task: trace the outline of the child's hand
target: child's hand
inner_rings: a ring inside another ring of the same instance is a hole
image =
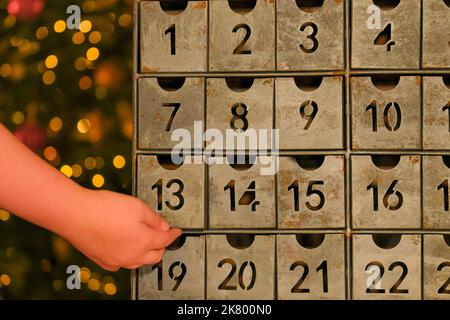
[[[155,264],[162,259],[165,249],[169,245],[181,235],[181,229],[170,229],[169,225],[160,216],[150,209],[141,201],[133,197],[106,191],[93,191],[82,189],[84,194],[80,199],[79,206],[71,216],[75,217],[70,229],[59,232],[79,250],[103,268],[110,271],[116,271],[120,268],[134,269],[147,264]]]

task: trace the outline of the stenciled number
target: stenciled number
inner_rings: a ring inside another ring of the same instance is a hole
[[[174,205],[169,201],[165,201],[166,206],[171,210],[176,211],[181,209],[184,205],[185,200],[182,194],[184,190],[184,184],[182,180],[176,179],[171,179],[166,185],[166,189],[170,189],[174,185],[178,185],[178,190],[172,193],[172,195],[178,198],[178,204]],[[159,179],[152,187],[152,190],[157,190],[158,206],[158,211],[163,211],[163,179]]]
[[[236,33],[238,30],[243,29],[245,30],[245,34],[244,38],[235,49],[234,48],[233,54],[251,54],[251,50],[244,50],[244,48],[246,44],[250,38],[252,32],[250,26],[249,26],[246,24],[239,24],[235,26],[232,31],[234,33]]]
[[[257,207],[260,203],[259,201],[256,201],[256,182],[252,181],[249,185],[247,189],[241,197],[238,203],[240,206],[244,206],[251,205],[252,212],[255,212]],[[230,191],[230,211],[236,211],[236,180],[232,180],[224,187],[224,191]]]
[[[230,126],[233,130],[240,131],[245,131],[249,128],[249,123],[247,118],[248,112],[248,108],[245,104],[241,103],[236,103],[232,108],[231,110],[233,117],[230,122]],[[238,121],[242,121],[242,124],[239,128],[237,125]]]
[[[365,271],[371,274],[370,280],[374,281],[368,281],[368,285],[365,293],[385,293],[385,289],[380,288],[380,282],[385,272],[384,266],[379,262],[371,262],[366,266]],[[402,262],[398,261],[390,265],[388,270],[392,271],[398,267],[402,268],[402,273],[396,283],[392,287],[389,291],[389,293],[398,294],[406,294],[410,291],[407,289],[398,289],[406,277],[408,273],[408,268],[406,264]]]
[[[444,203],[444,211],[449,212],[449,181],[450,180],[446,179],[437,187],[438,191],[442,190],[443,191]]]
[[[450,294],[450,289],[448,289],[448,288],[450,284],[450,276],[445,283],[439,288],[438,293],[441,294]],[[438,266],[437,271],[440,272],[445,268],[450,268],[450,262],[443,262]]]
[[[393,46],[396,44],[395,41],[391,41],[392,35],[392,25],[390,22],[377,36],[374,41],[374,45],[382,45],[382,46],[386,45],[388,53],[389,52],[391,52]]]
[[[312,46],[308,47],[307,48],[304,43],[300,44],[300,49],[301,47],[302,51],[309,54],[314,52],[318,49],[319,45],[318,39],[316,37],[318,33],[318,28],[316,24],[312,22],[305,22],[300,28],[300,32],[304,32],[308,27],[312,28],[312,32],[306,36],[306,38],[312,41]]]
[[[175,117],[181,106],[181,104],[179,103],[163,103],[162,107],[165,108],[173,108],[173,111],[168,122],[165,130],[168,132],[170,131]]]
[[[316,194],[319,198],[319,204],[313,206],[310,201],[304,203],[307,208],[312,211],[317,211],[322,209],[325,203],[325,197],[322,191],[314,189],[314,186],[319,185],[324,185],[324,181],[308,181],[308,186],[306,194],[307,197],[310,197]],[[300,181],[296,180],[288,187],[288,191],[293,191],[294,195],[294,211],[300,211],[299,194],[299,182]]]
[[[383,197],[383,204],[386,209],[394,211],[398,210],[402,207],[403,203],[403,196],[400,191],[395,191],[395,187],[399,181],[400,180],[394,180],[389,187]],[[373,191],[373,208],[374,212],[379,210],[378,197],[378,183],[374,180],[367,188],[368,191],[372,189]],[[396,205],[390,205],[389,202],[389,198],[394,195],[398,198]]]
[[[449,121],[449,133],[450,131],[450,102],[445,106],[443,107],[442,111],[444,112],[448,111]]]
[[[303,119],[307,120],[307,122],[303,130],[308,130],[310,127],[316,116],[318,112],[318,106],[316,102],[311,100],[309,100],[304,102],[301,106],[299,110],[300,114]],[[312,110],[311,111],[307,113],[307,107],[309,111],[310,108]]]
[[[256,267],[253,261],[245,261],[239,269],[238,275],[238,279],[239,287],[243,290],[247,290],[247,291],[251,290],[254,286],[256,281]],[[222,283],[218,287],[219,290],[237,290],[237,286],[228,285],[229,281],[233,278],[236,272],[237,268],[236,262],[229,258],[221,260],[218,264],[218,267],[221,268],[227,264],[231,266],[231,269],[229,273]],[[251,278],[249,283],[247,284],[244,283],[244,273],[247,267],[249,267],[251,271]]]
[[[383,115],[385,128],[389,131],[397,131],[401,125],[402,117],[400,105],[396,102],[390,102],[385,106]],[[377,105],[377,101],[373,101],[366,107],[366,111],[372,111],[372,128],[373,132],[378,132],[378,124]],[[389,120],[389,112],[393,107],[396,114],[396,121],[394,126],[392,126]]]
[[[172,291],[176,291],[178,289],[187,273],[187,268],[185,264],[179,261],[176,261],[169,266],[168,272],[170,279],[174,280],[175,282],[174,287],[173,285]],[[158,291],[162,291],[163,289],[163,263],[162,261],[152,266],[152,271],[157,270],[158,287]],[[179,269],[179,273],[178,271],[175,275],[175,269]]]
[[[310,293],[311,290],[308,288],[301,288],[301,286],[306,279],[309,273],[309,266],[305,262],[299,261],[295,261],[290,267],[290,271],[294,271],[298,267],[303,267],[303,272],[300,278],[295,285],[291,288],[291,293]],[[323,261],[316,269],[316,272],[322,272],[322,276],[323,290],[324,293],[328,293],[328,272],[327,261]]]
[[[171,55],[176,55],[176,29],[175,24],[173,24],[165,31],[165,35],[170,34],[171,50]]]

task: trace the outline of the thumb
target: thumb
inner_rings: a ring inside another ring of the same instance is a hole
[[[170,229],[170,225],[158,214],[149,208],[147,209],[144,215],[144,220],[143,222],[150,227],[154,229],[158,229],[163,231],[167,231]]]

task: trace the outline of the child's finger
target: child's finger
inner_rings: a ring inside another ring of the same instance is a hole
[[[151,233],[151,238],[152,240],[150,244],[151,248],[148,249],[164,249],[167,247],[177,239],[182,233],[183,232],[179,229],[174,228],[168,231],[152,230]]]
[[[161,216],[150,209],[149,209],[144,216],[144,223],[153,228],[165,231],[168,231],[170,228],[170,226]]]
[[[165,252],[165,250],[163,249],[160,249],[156,250],[152,250],[146,253],[146,254],[143,258],[142,262],[140,262],[144,265],[150,265],[158,263],[161,261]]]

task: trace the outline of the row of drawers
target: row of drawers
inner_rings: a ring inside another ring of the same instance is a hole
[[[253,132],[261,137],[261,130],[266,130],[266,138],[274,136],[271,128],[278,129],[278,146],[280,150],[344,149],[345,109],[344,77],[329,77],[259,78],[143,78],[138,80],[137,132],[139,149],[168,150],[180,143],[175,134],[181,129],[194,140],[204,139],[203,131],[218,131],[225,137],[227,129],[241,139]],[[357,150],[421,149],[430,150],[450,150],[450,77],[421,77],[417,76],[375,77],[351,77],[350,82],[352,149]],[[257,140],[254,148],[260,148]]]
[[[179,165],[172,164],[170,156],[156,156],[138,155],[136,171],[139,177],[137,181],[137,196],[157,211],[174,226],[189,229],[222,229],[243,228],[256,229],[334,229],[346,227],[346,212],[351,211],[351,224],[354,229],[433,229],[442,230],[450,228],[449,194],[450,156],[375,156],[355,155],[351,157],[351,181],[346,181],[346,164],[344,155],[311,156],[270,158],[255,157],[247,164],[230,164],[232,159],[216,158],[214,163],[202,164],[202,158],[192,158]],[[350,186],[350,204],[346,205],[346,183]],[[269,167],[275,170],[270,174],[262,169]]]
[[[431,234],[419,235],[401,234],[379,235],[360,234],[352,236],[350,246],[347,246],[344,234],[287,234],[283,235],[223,235],[189,236],[182,239],[175,245],[167,250],[162,262],[156,265],[142,267],[138,272],[139,282],[138,291],[139,299],[265,299],[380,299],[450,299],[450,235]],[[351,293],[346,283],[348,266],[346,262],[346,250],[350,254],[352,269],[348,274],[351,280]]]
[[[164,11],[159,1],[141,1],[139,6],[140,68],[141,73],[168,72],[243,71],[298,70],[339,70],[345,67],[345,42],[346,26],[345,1],[315,1],[319,3],[317,7],[301,8],[301,1],[292,0],[272,1],[263,0],[240,1],[243,7],[233,10],[235,1],[213,0],[209,1],[177,1],[182,4],[178,10]],[[351,2],[351,67],[368,69],[377,68],[400,69],[405,68],[418,69],[421,65],[425,68],[450,68],[450,52],[447,25],[450,18],[450,7],[447,0],[418,0],[400,1],[396,8],[375,7],[380,1],[359,0]]]

